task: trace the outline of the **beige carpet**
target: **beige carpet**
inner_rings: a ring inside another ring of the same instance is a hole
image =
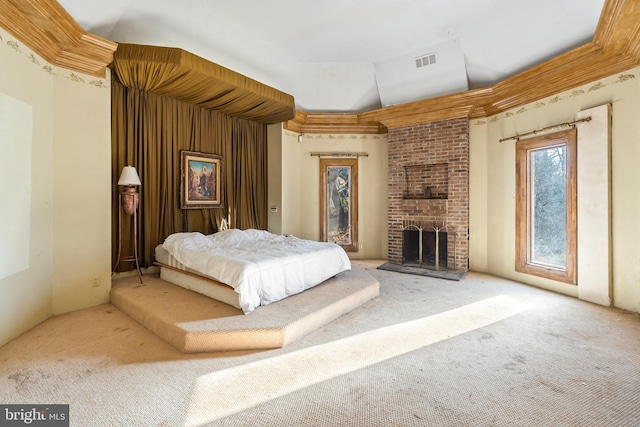
[[[110,304],[59,316],[50,319],[0,348],[0,403],[69,403],[72,426],[421,426],[640,426],[640,315],[599,306],[495,277],[471,272],[460,282],[376,270],[373,262],[364,267],[380,284],[380,296],[284,347],[271,350],[184,354]]]
[[[259,307],[246,315],[239,309],[162,280],[156,275],[145,275],[143,287],[135,276],[116,280],[112,283],[111,303],[184,353],[192,353],[237,350],[250,350],[279,348],[305,335],[378,296],[379,292],[379,282],[363,269],[355,266],[352,270],[343,272],[315,287],[275,303]]]

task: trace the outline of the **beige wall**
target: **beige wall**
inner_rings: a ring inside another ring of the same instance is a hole
[[[275,234],[283,234],[282,227],[282,217],[281,213],[282,207],[282,124],[268,125],[267,132],[268,143],[267,148],[267,166],[268,180],[267,187],[268,195],[267,197],[269,210],[268,217],[268,231]]]
[[[31,108],[31,155],[26,167],[30,168],[30,200],[28,210],[28,232],[20,246],[27,249],[25,268],[0,280],[0,346],[50,316],[106,302],[110,285],[110,102],[109,79],[100,79],[51,66],[8,33],[0,28],[0,94]],[[17,147],[6,146],[1,148],[3,154]],[[0,221],[7,221],[3,212],[0,208]]]
[[[469,126],[469,207],[469,270],[488,272],[487,229],[488,180],[487,145],[487,126],[486,121],[477,121]]]
[[[109,301],[109,293],[111,281],[111,125],[109,80],[76,74],[73,80],[68,77],[68,73],[62,72],[53,78],[54,142],[53,160],[54,210],[54,276],[53,315],[91,306]]]
[[[569,295],[579,296],[576,287],[515,272],[515,144],[513,140],[500,143],[501,138],[576,119],[579,112],[610,103],[612,115],[611,137],[612,151],[612,181],[611,218],[613,302],[615,306],[640,312],[640,244],[640,224],[637,220],[640,206],[640,170],[638,166],[640,159],[640,69],[635,69],[539,101],[489,118],[471,121],[470,134],[471,155],[470,244],[470,263],[473,270],[484,271]],[[582,188],[579,193],[583,195],[578,204],[607,203],[598,192],[591,192]],[[579,249],[578,258],[581,251],[590,250],[584,247]],[[589,171],[577,171],[585,175]]]
[[[371,258],[387,258],[387,135],[340,135],[302,134],[300,143],[298,133],[283,130],[281,142],[281,177],[282,183],[281,204],[279,208],[282,234],[291,234],[301,238],[316,240],[320,239],[319,172],[319,157],[309,155],[313,152],[358,152],[367,153],[368,157],[360,157],[358,163],[359,185],[358,204],[359,202],[358,252],[350,252],[349,256],[354,259]],[[276,206],[277,199],[269,200],[269,206]],[[270,227],[273,219],[270,212]]]

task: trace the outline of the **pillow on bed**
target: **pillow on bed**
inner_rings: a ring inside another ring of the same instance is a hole
[[[167,237],[163,243],[163,247],[172,254],[179,250],[188,249],[186,250],[197,249],[201,249],[211,245],[210,241],[204,234],[197,232],[187,232],[185,233],[175,233]]]
[[[278,236],[269,232],[265,230],[252,229],[248,229],[244,231],[246,238],[252,241],[259,240],[270,239],[274,238]]]
[[[245,230],[233,229],[218,231],[220,232],[207,236],[211,243],[217,245],[234,246],[250,244],[263,239],[269,238],[275,235],[264,230],[250,229]]]
[[[244,240],[243,235],[243,231],[239,229],[229,229],[225,230],[222,230],[216,233],[207,236],[210,242],[216,245],[236,245],[241,244]]]

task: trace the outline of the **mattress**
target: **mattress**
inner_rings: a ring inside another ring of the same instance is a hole
[[[263,230],[244,230],[230,229],[206,236],[200,233],[178,233],[170,235],[156,250],[156,260],[177,269],[197,274],[228,285],[238,293],[239,307],[248,314],[260,305],[266,305],[303,291],[319,284],[341,272],[351,268],[350,261],[343,248],[333,243],[300,239],[293,236],[276,235]]]
[[[177,260],[160,244],[155,249],[155,258],[157,262],[163,264],[172,268],[172,269],[184,271],[189,273],[198,275],[212,280],[217,280],[214,278],[209,276],[204,273],[197,271],[185,266]]]
[[[156,246],[156,265],[160,265],[160,278],[166,281],[192,291],[197,292],[211,298],[240,309],[239,295],[233,288],[205,275],[186,267],[170,255],[161,245]]]

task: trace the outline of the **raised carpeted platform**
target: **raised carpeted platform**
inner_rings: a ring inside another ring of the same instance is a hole
[[[113,281],[110,295],[112,304],[184,353],[189,353],[280,348],[343,315],[379,295],[379,283],[361,268],[355,267],[351,270],[344,272],[309,290],[269,305],[259,307],[247,316],[239,309],[162,280],[156,275],[143,275],[144,285],[140,285],[137,275]]]

